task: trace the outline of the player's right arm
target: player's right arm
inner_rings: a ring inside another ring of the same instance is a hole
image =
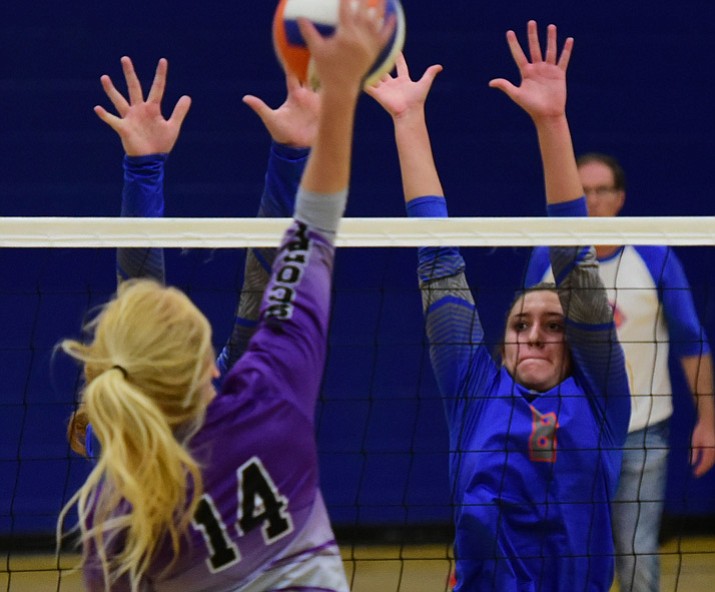
[[[95,114],[118,134],[125,152],[124,165],[124,181],[121,212],[122,217],[162,217],[164,212],[163,182],[165,160],[176,143],[183,122],[192,102],[187,95],[180,98],[168,120],[161,114],[161,102],[165,91],[168,62],[163,58],[159,60],[152,85],[146,100],[130,57],[123,56],[121,62],[127,88],[127,97],[119,92],[108,75],[103,75],[100,80],[104,91],[116,110],[117,115],[112,114],[100,105],[94,106]],[[117,271],[118,281],[139,277],[151,277],[163,283],[164,275],[163,250],[149,248],[117,249]]]
[[[320,98],[318,93],[303,85],[290,73],[286,78],[287,97],[277,109],[271,109],[262,99],[248,94],[242,99],[260,118],[272,138],[264,184],[257,217],[281,217],[290,218],[294,212],[296,196],[302,174],[315,138],[320,107]],[[216,362],[222,377],[225,375],[245,351],[258,323],[261,300],[270,277],[271,271],[277,252],[274,247],[247,250],[243,282],[232,331]]]
[[[325,360],[335,234],[346,203],[350,173],[354,117],[364,75],[386,43],[394,26],[393,20],[380,26],[373,16],[378,14],[360,2],[353,10],[350,0],[340,0],[338,29],[331,37],[322,37],[306,19],[298,20],[301,32],[309,47],[321,83],[320,98],[321,103],[315,140],[300,182],[293,223],[285,235],[273,266],[272,274],[263,299],[259,328],[249,344],[248,350],[229,373],[223,387],[226,392],[241,392],[241,387],[260,371],[269,381],[277,381],[286,387],[272,394],[296,395],[298,403],[312,420]]]
[[[467,372],[476,355],[484,354],[485,368],[488,356],[482,345],[484,336],[475,305],[464,275],[464,262],[457,248],[431,247],[418,249],[419,264],[418,271],[433,367],[449,414],[456,412],[456,397],[461,396]],[[437,64],[429,67],[420,79],[415,81],[411,79],[405,58],[401,54],[397,61],[396,76],[387,76],[366,91],[392,116],[400,165],[404,196],[408,217],[444,217],[448,216],[446,201],[434,160],[425,114],[425,102],[435,77],[443,68]]]
[[[118,134],[125,152],[121,217],[162,217],[164,212],[164,197],[163,190],[164,166],[169,153],[176,143],[182,124],[191,104],[189,96],[182,96],[177,103],[170,118],[166,121],[161,113],[161,103],[166,85],[168,62],[164,59],[159,60],[148,96],[145,101],[140,82],[129,57],[123,56],[121,63],[127,87],[128,98],[118,91],[108,75],[103,75],[100,79],[103,89],[116,110],[117,115],[112,114],[99,104],[93,108],[97,116]],[[163,283],[165,278],[163,250],[154,248],[121,249],[117,250],[116,269],[118,282],[131,278],[148,277]],[[91,430],[81,405],[68,421],[67,436],[72,450],[83,456],[90,452]]]

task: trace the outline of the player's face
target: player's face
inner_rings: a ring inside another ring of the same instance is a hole
[[[600,162],[589,162],[579,167],[579,173],[586,197],[589,216],[598,217],[605,217],[616,216],[622,208],[625,200],[625,194],[623,190],[615,189],[613,172],[608,166]]]
[[[543,392],[559,384],[570,373],[570,356],[565,339],[565,331],[563,310],[557,294],[548,290],[529,292],[515,303],[508,316],[503,353],[503,364],[516,382],[530,389]]]

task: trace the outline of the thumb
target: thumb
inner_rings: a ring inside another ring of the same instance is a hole
[[[261,99],[255,96],[251,95],[245,95],[242,99],[243,103],[252,109],[261,120],[265,123],[267,113],[271,111],[270,107]]]
[[[121,118],[109,113],[102,106],[98,105],[94,107],[94,111],[100,119],[108,125],[115,131],[119,133],[121,125]]]
[[[489,83],[489,88],[494,88],[500,90],[506,94],[510,97],[512,97],[514,92],[517,88],[510,82],[502,78],[492,79]]]
[[[171,121],[175,121],[180,128],[191,106],[192,102],[190,96],[185,95],[180,98],[175,107],[170,118]]]
[[[693,469],[693,472],[696,477],[700,477],[699,470],[702,457],[702,450],[696,447],[692,447],[690,455],[690,464]]]
[[[442,65],[437,64],[429,67],[427,69],[421,78],[426,81],[430,87],[431,87],[436,77],[443,69]]]

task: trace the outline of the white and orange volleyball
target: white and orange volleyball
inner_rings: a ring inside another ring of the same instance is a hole
[[[311,21],[322,35],[327,36],[332,34],[338,22],[339,0],[280,0],[274,16],[273,25],[273,41],[276,54],[284,70],[293,74],[303,83],[309,83],[314,89],[320,85],[315,74],[310,53],[298,27],[297,19],[302,17]],[[383,19],[395,14],[396,24],[393,34],[366,77],[365,86],[373,84],[393,68],[396,58],[403,49],[405,37],[405,22],[404,13],[399,0],[386,0]],[[369,4],[376,5],[378,0],[371,0]]]

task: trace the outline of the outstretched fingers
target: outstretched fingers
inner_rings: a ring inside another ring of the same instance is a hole
[[[443,66],[439,64],[435,64],[428,67],[421,77],[420,81],[427,85],[428,90],[431,87],[437,75],[443,70]]]
[[[143,94],[139,80],[137,76],[132,62],[130,58],[126,56],[122,56],[121,62],[127,86],[130,104],[134,104],[143,102]]]
[[[547,41],[546,62],[550,64],[555,64],[560,68],[565,71],[567,70],[573,48],[574,41],[573,37],[569,37],[565,40],[563,48],[560,55],[558,54],[557,25],[550,24],[547,28]]]
[[[129,110],[130,106],[125,98],[116,88],[108,75],[104,75],[100,77],[101,84],[105,93],[112,103],[120,116],[124,117]]]
[[[574,37],[570,37],[565,40],[563,49],[559,58],[558,65],[563,71],[566,71],[572,54],[574,43]]]
[[[243,103],[253,110],[260,119],[265,123],[265,118],[268,113],[271,112],[271,109],[263,100],[256,96],[252,95],[245,95],[242,99]]]
[[[312,22],[308,19],[304,17],[300,17],[296,20],[300,33],[311,53],[314,53],[324,40]]]
[[[541,62],[543,59],[538,34],[538,30],[536,21],[530,20],[527,25],[527,36],[530,55],[532,63]]]
[[[502,91],[510,97],[519,89],[509,81],[503,78],[497,78],[489,81],[488,86],[495,89]]]
[[[547,26],[547,40],[545,61],[550,64],[557,64],[557,29],[555,25],[551,24]]]
[[[398,77],[403,76],[409,77],[409,68],[405,57],[403,52],[400,52],[397,57],[395,61],[396,72]]]
[[[161,58],[158,62],[154,77],[147,100],[147,102],[152,102],[158,104],[160,104],[164,94],[166,86],[166,82],[168,67],[168,63],[165,58]]]
[[[287,96],[291,96],[300,89],[302,85],[298,77],[294,74],[290,72],[286,72],[286,80],[285,78]]]
[[[520,71],[529,63],[529,61],[521,47],[515,32],[512,30],[508,30],[506,34],[507,43],[511,54],[514,61]]]
[[[116,131],[120,130],[122,119],[108,112],[102,106],[98,105],[94,107],[94,111],[100,119]]]
[[[178,101],[173,110],[169,122],[176,124],[180,128],[191,106],[192,101],[190,97],[184,94]]]

